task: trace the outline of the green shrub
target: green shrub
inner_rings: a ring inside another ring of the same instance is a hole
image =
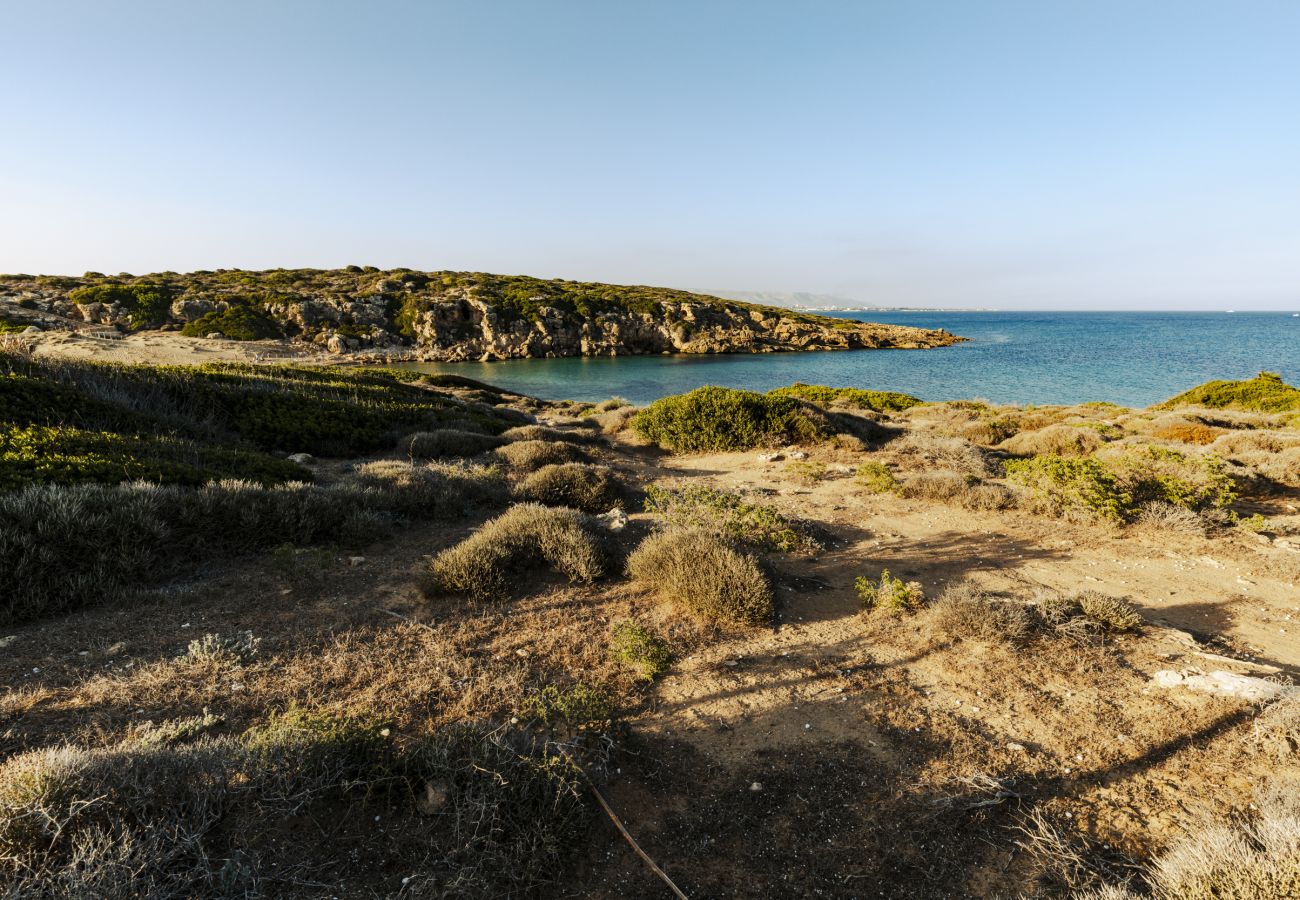
[[[632,420],[632,427],[644,438],[673,451],[733,451],[780,444],[822,440],[830,436],[831,430],[824,415],[796,398],[709,386],[700,388],[685,394],[661,398],[639,412]]]
[[[866,390],[854,388],[835,388],[819,385],[810,385],[797,382],[792,385],[769,391],[768,396],[801,398],[823,406],[839,405],[880,412],[901,411],[924,403],[920,399],[904,393]]]
[[[199,485],[215,479],[240,478],[267,484],[313,480],[311,471],[292,462],[247,449],[206,445],[180,439],[86,431],[72,427],[12,426],[0,422],[0,490],[14,489],[30,484],[116,483],[130,481]]]
[[[1161,404],[1158,408],[1173,408],[1181,406],[1199,406],[1224,409],[1235,409],[1262,412],[1279,412],[1300,411],[1300,390],[1285,383],[1278,373],[1262,372],[1250,380],[1231,381],[1221,380],[1207,382]]]
[[[677,527],[710,529],[757,548],[779,552],[815,552],[822,546],[804,527],[783,515],[771,505],[749,502],[742,495],[718,489],[695,485],[674,489],[651,484],[646,489],[645,510],[661,517],[667,525]]]
[[[905,583],[901,580],[891,576],[888,570],[882,570],[878,580],[874,580],[860,575],[855,581],[855,590],[864,609],[872,611],[881,610],[892,613],[899,613],[919,608],[923,600],[923,594],[920,584],[916,582]]]
[[[612,470],[608,467],[581,463],[562,463],[544,466],[525,476],[514,488],[518,497],[552,506],[567,506],[589,513],[605,513],[619,502],[620,485]]]
[[[242,341],[277,339],[284,337],[282,329],[267,313],[260,309],[249,305],[231,305],[224,309],[207,313],[195,320],[187,323],[180,329],[183,335],[194,337],[206,337],[209,333],[218,332],[228,339]]]
[[[370,542],[396,519],[457,518],[476,506],[492,506],[505,497],[501,479],[487,471],[422,468],[395,463],[398,473],[363,471],[356,480],[326,487],[297,484],[269,488],[241,481],[214,482],[197,488],[143,484],[54,486],[34,485],[0,496],[0,621],[0,627],[118,597],[214,559],[247,554],[288,543],[303,546],[324,542],[352,545]]]
[[[1147,446],[1137,452],[1106,461],[1122,482],[1134,506],[1152,502],[1161,502],[1194,510],[1223,507],[1237,498],[1234,479],[1226,472],[1222,459],[1212,455],[1194,456],[1163,447]]]
[[[899,483],[887,465],[876,461],[870,461],[860,465],[855,472],[855,482],[874,493],[887,493],[899,490]]]
[[[544,466],[587,461],[588,457],[584,452],[569,443],[540,440],[522,440],[502,446],[495,451],[497,456],[513,468],[531,471]]]
[[[119,304],[128,311],[130,324],[135,328],[148,328],[165,322],[168,318],[172,296],[171,289],[165,285],[147,284],[120,285],[114,284],[102,284],[75,289],[68,294],[68,299],[76,304],[102,303],[106,305]]]
[[[548,725],[562,721],[575,731],[606,729],[613,715],[612,703],[604,689],[584,682],[580,682],[563,689],[553,684],[547,685],[527,699],[521,712],[527,717],[535,718]]]
[[[513,591],[517,573],[542,566],[550,567],[572,582],[590,583],[605,574],[606,554],[602,539],[586,516],[573,509],[548,507],[533,503],[515,505],[502,515],[490,521],[467,539],[439,554],[431,564],[428,590],[442,593],[461,593],[480,601],[506,599]]]
[[[629,620],[616,624],[612,631],[611,650],[615,658],[636,670],[640,678],[647,681],[653,681],[668,671],[673,656],[669,643],[649,628]]]
[[[774,602],[768,580],[754,558],[738,551],[713,532],[696,529],[671,529],[651,535],[640,544],[628,559],[628,571],[633,579],[652,588],[663,598],[680,604],[696,615],[706,620],[732,624],[753,625],[770,624],[774,615]]]
[[[1035,500],[1058,512],[1076,510],[1109,520],[1122,521],[1129,513],[1133,505],[1132,496],[1122,489],[1116,476],[1098,460],[1088,457],[1037,456],[1029,459],[1008,461],[1005,466],[1008,481],[1026,488]]]

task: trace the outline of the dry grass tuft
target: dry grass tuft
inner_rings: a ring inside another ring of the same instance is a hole
[[[552,506],[567,506],[590,513],[603,513],[618,504],[621,486],[610,467],[580,463],[563,463],[543,466],[525,477],[514,487],[518,497]]]
[[[528,439],[508,444],[495,450],[496,455],[512,468],[531,471],[547,465],[588,461],[587,455],[577,447],[568,442]]]
[[[501,437],[469,431],[453,429],[439,429],[431,431],[418,432],[403,440],[399,446],[399,450],[411,459],[437,459],[451,457],[472,457],[501,446],[507,441]]]
[[[929,614],[935,626],[951,637],[989,642],[1022,643],[1032,635],[1035,624],[1033,615],[1026,607],[1014,602],[996,600],[972,582],[965,581],[947,588],[933,604]]]
[[[571,509],[548,507],[533,502],[514,506],[504,514],[490,521],[467,539],[439,554],[432,563],[426,588],[432,593],[463,593],[477,600],[500,600],[511,596],[515,573],[543,566],[549,567],[573,582],[591,583],[605,573],[607,557],[601,536],[583,513]]]
[[[998,448],[1017,456],[1038,456],[1042,455],[1065,456],[1086,456],[1101,447],[1104,442],[1100,434],[1091,427],[1063,424],[1056,424],[1032,431],[1023,431],[1001,443]]]
[[[510,442],[534,441],[563,442],[581,444],[592,444],[598,440],[598,436],[589,430],[578,430],[557,428],[535,424],[530,424],[513,427],[503,432],[500,436]],[[588,422],[581,423],[586,426]]]
[[[680,604],[703,619],[732,624],[761,625],[770,623],[775,612],[770,584],[755,558],[739,551],[715,533],[701,529],[669,529],[647,537],[628,558],[628,572],[633,579],[651,587],[662,597]]]
[[[1260,746],[1279,759],[1300,756],[1300,696],[1293,696],[1276,701],[1266,708],[1257,718],[1254,725],[1253,734],[1256,741]]]
[[[982,483],[974,475],[964,475],[955,471],[939,469],[919,472],[908,478],[899,491],[903,497],[914,499],[924,499],[956,504],[971,509],[995,510],[1007,508],[1015,504],[1015,495],[1002,485]]]

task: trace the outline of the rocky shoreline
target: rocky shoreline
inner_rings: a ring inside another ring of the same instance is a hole
[[[558,281],[469,273],[419,273],[408,270],[370,270],[354,267],[344,270],[220,271],[140,276],[0,276],[0,321],[47,330],[181,331],[185,336],[217,340],[280,341],[301,349],[383,361],[456,361],[681,353],[696,354],[868,349],[930,349],[965,340],[946,331],[847,320],[666,289]]]

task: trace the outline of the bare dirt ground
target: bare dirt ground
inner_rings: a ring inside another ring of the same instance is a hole
[[[827,474],[811,482],[751,453],[668,456],[618,437],[594,455],[623,474],[630,510],[647,482],[705,484],[755,497],[820,530],[824,551],[769,557],[779,607],[773,628],[732,630],[700,625],[620,576],[587,587],[529,575],[506,605],[427,597],[416,586],[432,555],[469,534],[484,518],[413,527],[364,549],[331,552],[288,567],[268,557],[209,568],[122,606],[96,608],[0,633],[0,757],[61,741],[108,747],[147,723],[212,711],[236,734],[271,710],[296,704],[382,718],[400,735],[454,722],[514,719],[542,686],[580,681],[607,685],[620,711],[590,770],[629,830],[690,897],[1068,897],[1076,887],[1128,879],[1143,861],[1184,834],[1250,811],[1255,789],[1284,775],[1288,765],[1258,747],[1253,728],[1260,707],[1248,701],[1153,684],[1155,672],[1227,672],[1287,683],[1300,673],[1300,554],[1282,542],[1235,530],[1206,536],[1066,521],[1018,509],[982,510],[864,490],[850,473],[874,452],[813,449]],[[853,579],[885,570],[922,585],[928,598],[965,579],[1007,599],[1090,589],[1132,601],[1145,621],[1137,632],[1075,639],[1048,635],[1018,644],[952,635],[927,610],[896,616],[861,611]],[[661,897],[669,895],[608,822],[597,815],[575,871],[552,897]],[[159,363],[256,357],[170,334],[96,344],[79,335],[47,335],[37,351]],[[628,617],[655,625],[677,650],[671,673],[653,685],[638,681],[609,656],[609,626]],[[194,636],[250,629],[264,642],[256,661],[240,669],[176,661]],[[402,896],[401,860],[392,860],[382,882],[338,884],[337,896]],[[1249,511],[1291,520],[1300,508],[1300,490],[1250,499]],[[652,516],[636,512],[620,540],[626,550],[652,526]],[[395,819],[375,822],[368,846],[377,859]],[[321,476],[341,477],[348,464],[330,464]]]
[[[314,352],[301,342],[214,340],[185,336],[176,332],[146,331],[108,337],[115,330],[80,327],[74,330],[53,330],[22,337],[37,358],[51,357],[131,364],[174,365],[195,365],[219,361],[248,363],[269,362],[316,364],[338,363],[338,358],[324,352]]]

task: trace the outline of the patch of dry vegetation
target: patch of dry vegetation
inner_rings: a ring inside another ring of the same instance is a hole
[[[550,507],[535,503],[522,503],[487,523],[467,539],[437,555],[430,568],[427,590],[441,593],[461,593],[476,600],[485,601],[507,599],[514,591],[516,574],[542,567],[549,568],[573,582],[591,583],[606,573],[607,557],[603,536],[586,516],[573,509]]]
[[[524,439],[498,448],[495,452],[497,456],[513,469],[532,471],[545,466],[567,463],[588,462],[590,458],[582,450],[570,443],[560,441],[533,439]]]
[[[612,469],[606,466],[577,463],[563,463],[543,466],[527,475],[516,483],[514,490],[517,497],[551,506],[567,506],[589,513],[604,513],[619,503],[621,491],[620,484]]]
[[[655,533],[644,540],[628,558],[628,574],[637,582],[651,588],[663,598],[678,604],[703,619],[727,624],[758,625],[770,624],[774,614],[774,601],[768,580],[755,558],[739,551],[715,533],[702,529],[674,528]]]

